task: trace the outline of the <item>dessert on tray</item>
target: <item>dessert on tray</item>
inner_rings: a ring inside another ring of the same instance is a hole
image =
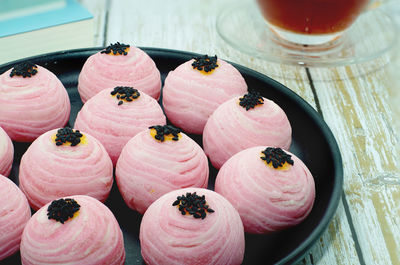
[[[13,144],[11,140],[5,131],[0,127],[0,174],[7,177],[9,176],[12,166],[14,153],[14,149]]]
[[[120,192],[126,203],[129,207],[136,210],[141,213],[145,212],[149,205],[164,194],[174,190],[186,187],[191,187],[206,188],[208,183],[209,170],[207,158],[200,146],[192,139],[178,129],[170,125],[156,125],[139,133],[128,142],[124,148],[118,161],[116,168],[116,179]]]
[[[107,199],[111,189],[113,181],[113,168],[111,160],[107,152],[101,143],[91,135],[67,127],[65,128],[52,130],[42,135],[32,143],[22,157],[19,172],[19,185],[21,189],[25,194],[32,208],[36,210],[52,200],[62,197],[76,194],[89,195],[103,202]]]
[[[25,226],[31,216],[31,211],[27,199],[20,189],[9,179],[1,175],[0,176],[0,251],[0,261],[14,254],[19,250],[22,233]]]
[[[38,65],[28,62],[24,62],[17,65],[0,75],[0,127],[2,127],[13,141],[22,142],[31,142],[43,133],[52,129],[65,126],[69,119],[71,107],[68,94],[60,80],[50,71]]]
[[[160,106],[155,99],[142,92],[130,87],[116,87],[103,90],[86,102],[78,114],[75,123],[74,128],[86,132],[99,140],[104,146],[108,152],[115,166],[122,149],[126,143],[136,134],[154,124],[166,125],[166,118]]]
[[[241,217],[246,232],[259,234],[268,233],[281,230],[298,224],[304,220],[312,210],[315,197],[315,186],[313,177],[310,172],[302,161],[294,155],[279,148],[258,146],[241,151],[230,158],[221,168],[217,176],[215,186],[215,191],[219,193],[231,202],[233,206],[237,209]]]
[[[217,107],[230,98],[244,94],[247,90],[247,84],[239,71],[230,64],[220,59],[217,59],[217,56],[211,57],[204,55],[195,58],[182,64],[168,74],[165,80],[162,103],[166,114],[171,123],[180,128],[187,133],[201,134],[208,118]]]
[[[203,144],[204,150],[214,167],[218,169],[233,155],[238,152],[247,148],[261,145],[279,147],[289,151],[292,130],[288,119],[284,111],[274,102],[261,96],[257,91],[251,91],[243,96],[230,99],[218,107],[209,118],[203,132]]]
[[[131,45],[123,44],[118,42],[114,44],[111,44],[103,50],[94,54],[88,58],[83,67],[79,76],[78,83],[78,90],[82,100],[84,103],[103,89],[119,86],[132,86],[156,99],[160,97],[161,83],[160,73],[151,57],[142,50]]]
[[[21,247],[21,260],[23,265],[44,264],[74,264],[91,265],[95,264],[122,265],[125,261],[125,252],[122,232],[116,219],[111,211],[101,202],[89,196],[81,195],[76,195],[65,198],[61,198],[48,203],[37,211],[28,222],[22,234]]]
[[[142,256],[147,265],[158,264],[214,264],[229,265],[241,264],[243,260],[245,244],[243,226],[242,222],[238,213],[234,208],[225,198],[211,190],[196,188],[186,188],[170,192],[157,199],[148,209],[145,213],[141,223],[139,236]]]

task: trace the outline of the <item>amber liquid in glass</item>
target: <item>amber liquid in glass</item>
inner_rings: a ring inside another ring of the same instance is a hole
[[[307,34],[330,34],[343,31],[351,25],[369,1],[370,0],[257,0],[261,11],[265,19],[272,25],[277,27],[294,33]]]

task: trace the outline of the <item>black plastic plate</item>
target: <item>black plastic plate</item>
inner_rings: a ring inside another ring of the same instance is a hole
[[[293,132],[293,138],[290,151],[299,157],[308,167],[315,178],[316,196],[314,207],[307,219],[299,225],[284,231],[268,235],[246,235],[246,243],[244,264],[285,264],[297,262],[305,255],[319,238],[327,227],[335,212],[342,193],[343,171],[341,157],[337,144],[331,131],[318,113],[304,100],[285,86],[264,75],[239,65],[233,64],[241,73],[245,79],[249,88],[257,90],[265,97],[274,101],[283,108],[289,118]],[[69,125],[73,126],[76,116],[82,105],[77,89],[78,76],[83,65],[88,57],[102,48],[92,48],[60,52],[29,58],[29,60],[46,68],[56,74],[63,83],[69,94],[72,107]],[[140,252],[140,246],[138,238],[141,215],[129,209],[124,203],[115,184],[110,196],[106,203],[116,216],[123,231],[126,251],[126,264],[143,264]],[[198,54],[180,51],[152,48],[141,48],[152,57],[161,73],[163,81],[170,70],[198,55]],[[20,159],[29,144],[15,143],[15,155],[13,167],[10,178],[18,184],[18,171]],[[2,262],[6,264],[18,264],[20,260],[19,253]],[[210,187],[212,190],[217,172],[210,166]],[[11,68],[17,61],[0,66],[0,74]],[[201,144],[201,136],[190,135],[197,141]]]

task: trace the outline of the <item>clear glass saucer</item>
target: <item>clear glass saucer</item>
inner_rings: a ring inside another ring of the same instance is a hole
[[[239,4],[225,9],[219,14],[216,24],[217,31],[220,37],[227,43],[236,49],[240,51],[264,60],[272,62],[312,67],[335,67],[367,62],[386,54],[394,48],[398,39],[397,29],[394,20],[384,12],[377,9],[364,12],[356,21],[341,37],[336,40],[335,44],[328,47],[318,46],[296,45],[296,47],[278,40],[276,35],[269,29],[267,24],[253,1]]]

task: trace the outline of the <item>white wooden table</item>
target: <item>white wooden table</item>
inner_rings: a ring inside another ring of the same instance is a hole
[[[302,262],[306,264],[400,264],[400,172],[397,167],[398,154],[395,147],[396,128],[389,102],[400,95],[400,67],[394,68],[395,62],[360,77],[357,73],[364,71],[358,65],[330,69],[308,68],[269,63],[241,53],[231,48],[220,40],[216,31],[215,20],[220,9],[239,0],[204,0],[200,1],[188,0],[148,0],[144,1],[132,0],[80,0],[95,15],[95,46],[105,46],[118,41],[144,47],[156,47],[182,50],[205,54],[216,54],[221,58],[238,63],[270,76],[288,87],[305,99],[321,114],[335,136],[342,154],[344,171],[344,190],[337,212],[326,231]],[[400,7],[400,0],[396,0],[395,6]],[[400,100],[395,105],[400,106]]]

